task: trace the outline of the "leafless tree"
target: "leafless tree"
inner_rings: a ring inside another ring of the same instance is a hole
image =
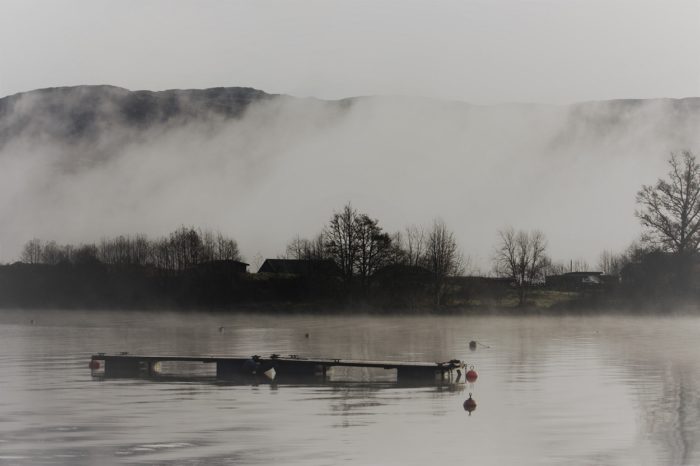
[[[304,259],[309,249],[309,242],[308,240],[298,235],[290,241],[287,245],[285,249],[285,257],[288,259],[298,259],[296,260]]]
[[[131,256],[131,263],[137,265],[143,266],[147,264],[151,245],[147,238],[145,234],[138,234],[134,236],[132,241]]]
[[[327,258],[326,256],[324,242],[324,237],[322,233],[320,233],[310,240],[305,238],[302,238],[298,235],[288,243],[285,249],[285,253],[283,257],[288,259],[305,260],[322,260]]]
[[[170,234],[169,240],[170,245],[174,252],[175,266],[176,270],[183,270],[193,266],[199,263],[202,252],[202,242],[198,232],[192,227],[188,227],[182,226]]]
[[[463,258],[453,234],[442,220],[435,220],[432,228],[426,237],[423,263],[430,270],[432,277],[434,304],[440,306],[442,302],[446,289],[448,277],[458,275],[463,272]]]
[[[523,306],[526,301],[526,291],[528,287],[544,278],[544,271],[550,262],[546,255],[547,242],[543,233],[539,231],[526,232],[522,230],[516,231],[512,228],[499,231],[499,240],[494,259],[494,268],[497,275],[511,278],[518,287],[519,295],[519,305]]]
[[[217,253],[217,244],[216,239],[214,233],[210,230],[203,230],[200,234],[202,244],[201,249],[201,261],[207,261],[218,260]]]
[[[98,260],[108,264],[129,265],[146,265],[151,259],[152,253],[151,249],[152,245],[144,234],[138,234],[134,236],[126,235],[121,235],[112,239],[103,238],[97,251]]]
[[[659,179],[655,185],[651,186],[644,185],[637,195],[637,202],[639,209],[635,213],[646,230],[645,239],[650,243],[667,251],[676,253],[680,255],[697,252],[700,241],[700,166],[691,152],[683,151],[680,155],[672,153],[668,161],[671,168],[668,174],[669,180]]]
[[[200,259],[201,262],[216,260],[241,260],[239,249],[236,241],[225,237],[222,233],[209,230],[199,232],[202,244],[201,248]]]
[[[132,236],[122,235],[112,238],[103,238],[98,247],[93,244],[71,245],[59,245],[54,241],[44,244],[38,240],[32,240],[26,244],[20,259],[25,262],[55,264],[61,262],[82,263],[101,262],[111,265],[143,266],[150,265],[165,270],[182,270],[209,260],[242,260],[236,241],[219,233],[197,230],[192,227],[183,226],[174,231],[167,237],[152,241],[142,234]]]
[[[617,254],[609,250],[604,250],[600,255],[598,264],[598,268],[606,275],[620,275],[623,266],[625,262],[623,254]]]
[[[372,219],[365,214],[360,214],[356,220],[357,268],[357,274],[365,291],[367,291],[373,274],[381,267],[388,264],[391,253],[391,240],[390,236],[382,231],[378,224],[378,220]]]
[[[216,241],[215,260],[231,260],[240,261],[244,259],[241,256],[237,242],[234,239],[225,237],[222,233],[216,233]]]
[[[44,246],[42,250],[41,262],[47,264],[54,265],[68,260],[68,256],[66,248],[60,246],[54,241],[48,241]]]
[[[406,260],[408,265],[415,266],[421,266],[425,258],[426,239],[426,235],[422,226],[412,225],[408,227],[406,227],[405,233],[405,241],[403,244],[403,248],[406,254]]]
[[[386,255],[385,262],[388,265],[395,264],[406,265],[410,265],[408,253],[406,247],[405,235],[404,235],[399,231],[390,235],[390,245]]]
[[[20,258],[21,262],[32,264],[39,264],[42,260],[43,245],[41,240],[34,238],[26,243],[23,248]]]
[[[162,238],[153,242],[151,249],[151,262],[156,268],[167,271],[168,270],[175,270],[175,263],[174,252],[171,247],[169,240],[166,238]]]
[[[339,212],[335,212],[324,232],[324,236],[326,248],[329,255],[336,263],[340,269],[346,282],[352,281],[355,273],[357,254],[357,229],[358,213],[349,203]]]

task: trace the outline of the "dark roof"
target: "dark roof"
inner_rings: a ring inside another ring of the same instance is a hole
[[[598,271],[594,272],[589,272],[581,271],[579,272],[570,272],[562,274],[562,276],[572,277],[596,275],[603,275],[603,272]]]
[[[274,273],[283,274],[306,275],[314,273],[322,273],[327,274],[338,273],[340,271],[335,262],[329,259],[323,260],[287,259],[266,259],[259,269],[257,273]]]

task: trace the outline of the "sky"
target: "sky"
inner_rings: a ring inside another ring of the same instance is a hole
[[[700,94],[700,1],[591,0],[363,1],[308,0],[304,1],[194,1],[168,0],[110,1],[92,0],[54,1],[3,0],[0,5],[0,96],[44,87],[87,84],[111,84],[132,89],[202,88],[220,86],[250,86],[270,92],[333,99],[362,95],[411,95],[489,104],[508,102],[564,103],[621,98],[688,97]]]

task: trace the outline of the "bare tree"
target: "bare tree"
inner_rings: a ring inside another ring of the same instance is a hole
[[[151,245],[147,238],[145,234],[138,234],[133,237],[132,242],[131,263],[137,265],[143,266],[147,264],[149,258]]]
[[[156,268],[163,270],[175,270],[175,262],[174,253],[170,244],[170,241],[166,238],[161,238],[153,243],[151,250],[151,261]]]
[[[387,252],[385,261],[387,265],[393,264],[410,265],[408,251],[407,253],[405,237],[400,231],[390,235],[390,246]]]
[[[324,232],[324,236],[326,248],[329,255],[336,263],[340,269],[346,282],[350,282],[354,278],[357,256],[357,230],[356,226],[358,219],[358,213],[349,203],[339,212],[335,212]]]
[[[21,261],[26,263],[33,264],[37,264],[41,262],[42,258],[43,246],[41,240],[34,238],[26,243],[23,248],[20,258]]]
[[[298,235],[287,244],[284,257],[289,259],[306,260],[321,260],[325,258],[324,243],[324,239],[323,234],[319,234],[310,240],[305,238],[302,238]]]
[[[526,291],[529,286],[544,278],[544,272],[550,262],[546,255],[546,239],[543,233],[539,231],[528,232],[521,230],[516,232],[513,228],[509,228],[499,231],[499,243],[496,248],[494,260],[494,267],[497,275],[510,278],[518,285],[519,297],[519,305],[523,306],[526,301]]]
[[[227,238],[220,232],[214,232],[210,230],[205,230],[200,232],[201,243],[200,261],[204,262],[208,261],[231,260],[240,260],[240,255],[237,243],[235,240]]]
[[[182,226],[170,234],[169,240],[174,252],[175,266],[176,270],[184,270],[199,263],[202,255],[202,242],[198,232],[192,227],[188,227]]]
[[[682,255],[686,253],[697,252],[700,241],[700,166],[691,152],[683,151],[680,155],[672,153],[668,161],[671,168],[668,174],[669,180],[659,179],[654,186],[644,186],[637,194],[637,204],[641,207],[635,213],[646,230],[645,239],[653,245],[660,247],[664,250]]]
[[[215,260],[230,260],[241,261],[242,259],[237,242],[231,238],[227,238],[220,233],[216,233],[216,241]]]
[[[68,260],[66,248],[60,246],[54,241],[50,241],[45,244],[42,251],[41,262],[47,264],[54,265]]]
[[[305,258],[310,248],[308,240],[298,235],[290,241],[287,245],[285,249],[285,257],[289,259],[295,259],[299,260]]]
[[[217,244],[216,239],[214,233],[210,230],[205,230],[200,233],[202,243],[201,252],[201,257],[202,261],[209,261],[218,260],[217,248]]]
[[[144,266],[151,265],[164,270],[182,270],[209,260],[242,260],[236,241],[219,233],[197,230],[192,227],[183,226],[174,231],[167,237],[152,241],[142,234],[131,235],[121,235],[111,239],[103,237],[98,247],[93,244],[69,245],[59,245],[54,241],[44,244],[38,240],[32,240],[25,245],[20,259],[25,262],[55,264],[62,262],[87,263],[101,262],[112,265]]]
[[[616,254],[609,250],[604,250],[600,255],[598,264],[598,268],[606,275],[619,275],[625,263],[624,256],[623,254]]]
[[[591,268],[588,262],[584,259],[578,259],[570,261],[570,271],[573,272],[587,272],[591,270]]]
[[[311,240],[309,242],[308,258],[315,260],[321,260],[328,259],[326,252],[323,233],[319,233]]]
[[[376,270],[388,263],[391,253],[391,240],[390,236],[382,231],[378,224],[378,220],[372,219],[365,214],[361,214],[357,218],[355,227],[356,231],[357,253],[357,274],[365,291],[367,291],[372,277]]]
[[[453,233],[449,231],[445,223],[441,220],[435,220],[432,228],[426,237],[425,246],[425,252],[423,262],[431,272],[432,280],[434,303],[439,306],[442,302],[446,289],[447,281],[448,277],[458,275],[463,272],[463,258],[457,244]]]
[[[411,225],[405,229],[405,242],[403,247],[405,251],[406,255],[407,264],[413,266],[421,266],[425,258],[426,240],[426,234],[422,226]]]

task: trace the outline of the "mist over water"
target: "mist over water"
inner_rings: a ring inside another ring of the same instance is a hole
[[[593,465],[692,465],[700,463],[700,364],[697,359],[700,321],[697,317],[392,317],[246,314],[228,315],[102,312],[5,311],[0,317],[0,373],[0,463],[13,465],[152,464],[386,464],[418,465],[438,461],[487,465],[517,464]],[[348,358],[435,361],[458,357],[475,366],[480,375],[475,385],[396,386],[391,371],[331,373],[331,383],[238,385],[202,379],[162,381],[92,379],[87,365],[90,354],[102,351],[156,354],[227,354],[240,356],[271,353]],[[461,405],[471,392],[478,405],[470,417]],[[468,350],[471,338],[484,343],[475,351]]]
[[[700,106],[699,99],[595,102],[568,106],[524,104],[485,106],[407,97],[370,97],[334,102],[274,96],[254,100],[234,119],[191,104],[182,95],[177,102],[187,117],[155,124],[127,125],[106,103],[93,102],[101,118],[83,121],[86,128],[64,128],[60,119],[52,119],[37,96],[29,95],[17,99],[2,120],[0,154],[0,213],[4,226],[0,234],[0,261],[16,261],[23,244],[31,238],[75,243],[99,241],[101,237],[137,233],[162,236],[183,224],[217,229],[236,238],[248,261],[258,254],[270,258],[284,252],[285,243],[295,235],[312,236],[320,230],[333,212],[348,202],[378,219],[385,230],[394,231],[415,223],[429,224],[436,216],[444,219],[476,266],[487,272],[497,230],[509,225],[542,230],[549,238],[550,254],[556,260],[583,259],[594,265],[602,249],[621,250],[640,234],[633,201],[639,188],[665,175],[668,152],[700,147]],[[69,95],[51,105],[75,110],[82,108]]]

